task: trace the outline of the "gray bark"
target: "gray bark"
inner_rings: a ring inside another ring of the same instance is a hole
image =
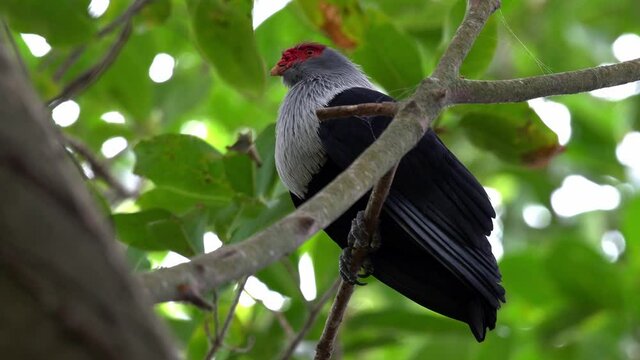
[[[71,164],[42,102],[35,95],[9,54],[0,37],[0,289],[0,354],[7,359],[172,359],[176,357],[163,328],[154,317],[149,304],[133,282],[107,222],[97,211],[77,169]]]

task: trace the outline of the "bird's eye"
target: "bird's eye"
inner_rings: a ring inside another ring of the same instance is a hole
[[[314,52],[311,50],[307,50],[306,54],[309,56],[313,55]]]

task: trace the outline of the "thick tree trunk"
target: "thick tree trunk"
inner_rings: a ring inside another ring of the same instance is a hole
[[[10,57],[8,48],[0,38],[0,357],[8,359],[171,359],[176,357],[163,328],[154,317],[149,305],[131,278],[105,219],[96,210],[77,170],[71,163],[41,102],[35,95]]]

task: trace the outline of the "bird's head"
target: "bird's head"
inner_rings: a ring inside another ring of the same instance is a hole
[[[356,66],[343,55],[336,51],[324,45],[316,43],[303,43],[283,51],[281,58],[269,73],[273,76],[282,76],[285,84],[291,86],[307,78],[322,76],[326,77],[347,75],[354,70],[359,71]]]

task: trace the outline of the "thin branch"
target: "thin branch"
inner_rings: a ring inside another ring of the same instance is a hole
[[[246,345],[242,346],[233,346],[225,345],[225,347],[229,352],[240,353],[240,354],[247,353],[252,350],[252,349],[255,344],[255,338],[252,334],[247,337]]]
[[[97,33],[97,37],[98,39],[102,38],[110,33],[123,23],[128,23],[142,8],[153,0],[136,0],[119,16]],[[87,44],[81,45],[74,49],[56,71],[53,77],[54,81],[60,81],[64,75],[77,61],[87,48]]]
[[[132,18],[146,5],[155,0],[135,0],[132,5],[128,8],[123,13],[102,29],[97,33],[98,37],[102,37],[112,32],[116,28],[122,24],[129,23]]]
[[[287,338],[293,338],[295,335],[293,328],[286,318],[283,313],[279,311],[274,310],[272,311],[271,311],[283,330],[284,331]]]
[[[433,74],[433,77],[443,80],[458,78],[460,67],[491,14],[500,7],[500,0],[468,0],[467,10],[465,16],[445,52],[441,58]]]
[[[85,51],[87,47],[86,45],[80,45],[70,53],[60,66],[58,68],[53,75],[53,79],[56,83],[59,82],[66,73],[78,60]]]
[[[519,102],[541,97],[566,94],[572,94],[619,85],[635,81],[640,81],[640,58],[615,64],[596,67],[576,71],[508,80],[481,81],[475,80],[459,80],[455,82],[450,91],[450,102],[455,103],[496,103]]]
[[[212,333],[208,322],[205,317],[205,320],[203,324],[205,334],[212,344],[214,343],[220,328],[219,325],[218,297],[216,291],[214,289],[213,294],[213,300],[211,304],[212,306],[211,310],[211,314],[213,325],[213,331]]]
[[[216,329],[217,334],[211,348],[205,356],[205,360],[212,359],[215,354],[223,344],[225,336],[229,329],[232,321],[235,315],[235,310],[239,302],[240,297],[243,291],[248,278],[248,276],[244,276],[238,283],[238,286],[236,294],[230,307],[226,318],[224,323],[222,327],[219,331]]]
[[[52,107],[76,95],[94,83],[110,65],[114,62],[130,35],[132,30],[132,25],[130,22],[125,24],[117,39],[102,59],[94,66],[78,76],[78,77],[65,86],[61,93],[48,101],[47,104]]]
[[[355,285],[342,280],[337,294],[328,317],[321,337],[316,347],[316,351],[315,360],[321,360],[330,359],[333,352],[333,347],[349,301],[355,289]],[[394,166],[389,172],[382,177],[372,192],[366,207],[364,218],[366,230],[369,235],[374,234],[378,227],[379,217],[393,181],[397,166]],[[369,252],[370,247],[355,247],[353,250],[350,272],[355,275],[358,272]],[[371,242],[372,238],[367,240]]]
[[[107,164],[102,161],[83,143],[79,140],[67,135],[63,135],[63,142],[76,153],[85,159],[90,165],[92,170],[96,176],[104,180],[117,194],[120,198],[126,198],[137,197],[136,193],[129,190],[117,179],[111,173]]]
[[[235,143],[231,145],[226,147],[227,150],[234,151],[242,154],[246,154],[258,167],[262,167],[262,161],[255,145],[252,134],[250,131],[239,133],[237,139]]]
[[[329,119],[349,117],[355,115],[366,115],[370,116],[374,115],[379,116],[386,116],[393,117],[397,112],[399,105],[395,102],[383,102],[381,103],[370,103],[322,108],[317,110],[316,114],[319,120],[321,121]]]
[[[315,302],[309,312],[307,319],[300,330],[291,341],[283,353],[281,360],[288,360],[293,354],[298,345],[304,338],[308,332],[315,323],[324,305],[331,297],[333,295],[340,284],[340,279],[336,279],[329,289],[325,291],[323,295]]]
[[[201,294],[198,290],[193,288],[188,285],[182,285],[179,290],[182,295],[176,300],[180,301],[187,302],[203,310],[208,311],[214,311],[214,306],[207,301]]]

